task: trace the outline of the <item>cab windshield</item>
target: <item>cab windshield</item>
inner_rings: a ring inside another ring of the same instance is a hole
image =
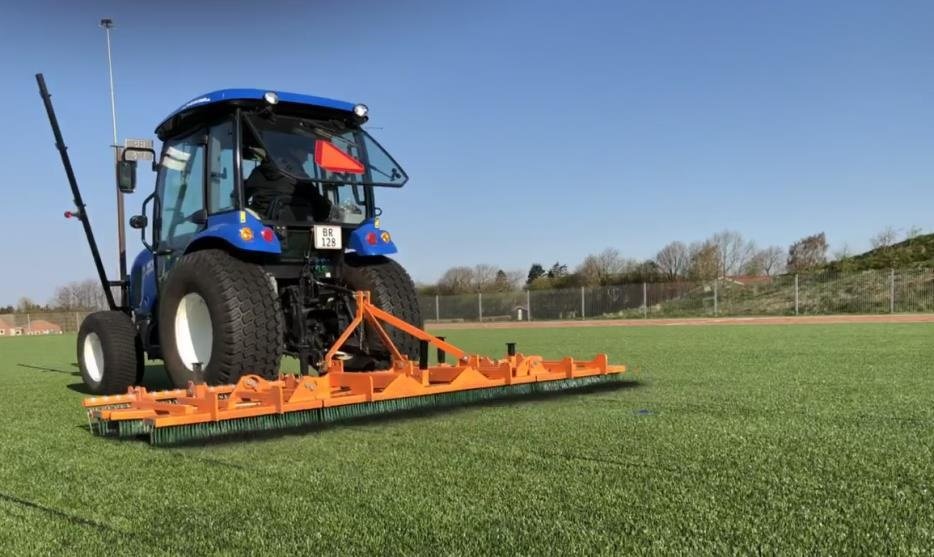
[[[362,129],[338,120],[321,120],[266,114],[251,114],[245,118],[243,165],[244,187],[247,207],[260,215],[264,220],[304,225],[310,222],[325,222],[348,225],[359,224],[365,220],[371,205],[371,186],[401,187],[407,180],[407,175],[385,150]]]
[[[323,183],[354,184],[377,186],[400,187],[407,181],[407,175],[385,150],[365,131],[358,127],[351,127],[339,120],[316,120],[275,115],[250,115],[247,120],[256,134],[266,157],[283,172],[298,180],[307,180]]]

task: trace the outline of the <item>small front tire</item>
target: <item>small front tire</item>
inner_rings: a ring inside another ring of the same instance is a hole
[[[78,363],[83,381],[92,395],[109,395],[126,393],[129,387],[137,384],[143,373],[143,349],[135,327],[129,316],[119,311],[102,311],[89,314],[81,324],[77,340],[77,351]]]

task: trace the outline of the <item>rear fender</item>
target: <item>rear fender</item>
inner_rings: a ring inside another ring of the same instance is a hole
[[[388,232],[380,229],[377,225],[377,219],[367,219],[357,228],[351,233],[348,243],[348,247],[356,253],[363,256],[387,255],[397,253],[397,248]],[[371,243],[374,238],[376,243]]]
[[[206,228],[194,236],[184,252],[188,253],[199,250],[208,245],[215,246],[220,241],[238,251],[249,253],[280,255],[282,250],[278,237],[274,233],[270,240],[263,239],[262,233],[265,227],[261,221],[249,211],[238,211],[234,210],[209,216]]]

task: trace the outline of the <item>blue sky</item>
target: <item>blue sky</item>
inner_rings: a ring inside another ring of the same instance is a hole
[[[111,133],[104,36],[96,24],[101,17],[113,17],[119,135],[151,138],[154,126],[174,108],[202,92],[227,87],[252,87],[296,91],[369,104],[371,130],[413,177],[404,189],[380,192],[385,224],[401,248],[398,257],[418,281],[433,281],[450,265],[484,263],[525,271],[532,262],[577,264],[587,253],[613,246],[629,257],[648,258],[670,240],[698,241],[724,228],[738,230],[761,245],[785,245],[805,235],[824,230],[834,248],[867,249],[869,237],[885,227],[934,229],[934,33],[934,4],[927,2],[594,2],[206,2],[204,8],[188,2],[26,2],[5,9],[0,36],[0,100],[6,108],[5,133],[0,136],[0,183],[5,195],[0,208],[0,306],[26,295],[45,303],[59,284],[95,275],[78,223],[61,218],[71,200],[32,75],[44,71],[109,269],[116,267]],[[145,193],[127,197],[128,214],[136,213]],[[141,191],[151,188],[152,177],[141,171]],[[140,246],[131,230],[131,252]]]

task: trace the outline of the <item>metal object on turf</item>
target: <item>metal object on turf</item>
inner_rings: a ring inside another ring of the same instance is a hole
[[[267,380],[255,375],[244,375],[236,384],[217,386],[191,383],[186,389],[150,393],[143,387],[131,387],[126,395],[88,398],[84,402],[95,432],[102,435],[133,436],[148,434],[153,444],[168,444],[237,433],[312,425],[403,410],[435,408],[510,396],[560,391],[619,381],[626,367],[609,365],[606,354],[601,354],[589,361],[577,361],[569,357],[552,361],[515,352],[515,343],[509,343],[507,357],[498,360],[476,355],[469,355],[459,348],[380,309],[371,303],[369,292],[355,292],[356,310],[355,317],[327,353],[321,366],[324,374],[320,376],[281,375],[277,380]],[[368,372],[345,372],[340,350],[353,332],[366,323],[375,331],[392,356],[391,368]],[[428,343],[456,360],[455,364],[440,363],[432,366],[410,360],[399,352],[384,328],[385,323],[422,341],[426,354]]]

